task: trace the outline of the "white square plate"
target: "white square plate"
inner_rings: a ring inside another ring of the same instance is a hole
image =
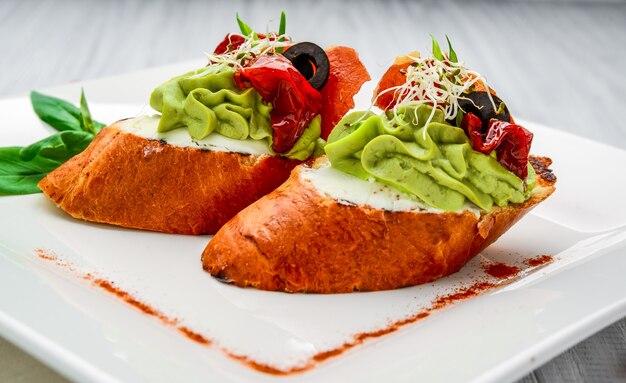
[[[523,123],[536,134],[532,152],[551,156],[558,179],[557,192],[459,273],[431,284],[386,292],[336,295],[294,295],[242,289],[219,283],[201,270],[199,256],[210,238],[169,235],[130,230],[72,220],[41,195],[0,197],[0,333],[69,378],[84,381],[273,381],[281,377],[257,371],[265,365],[278,370],[307,369],[289,376],[291,381],[447,381],[458,380],[493,381],[514,380],[595,331],[626,315],[626,256],[626,203],[619,186],[626,184],[626,177],[617,168],[626,162],[626,152],[531,123]],[[201,63],[186,63],[83,84],[95,118],[107,123],[143,112],[151,88],[170,77]],[[46,135],[49,130],[37,120],[26,97],[0,101],[5,128],[0,131],[0,145],[25,145]],[[438,310],[430,310],[436,298],[467,288],[479,280],[499,285],[482,294]],[[110,281],[118,288],[157,311],[161,318],[150,316],[93,284],[98,279]],[[521,268],[519,275],[502,281],[485,274],[485,267],[497,261]],[[383,336],[360,338],[358,334],[372,333],[425,311],[431,315]],[[78,100],[79,84],[50,90],[53,94],[74,101]],[[547,254],[555,258],[551,264],[535,268],[524,265],[524,260]],[[352,346],[339,355],[316,363],[314,356],[347,344]],[[180,328],[187,328],[212,343],[202,344],[182,335]]]

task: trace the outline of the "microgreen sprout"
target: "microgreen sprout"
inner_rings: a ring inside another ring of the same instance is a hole
[[[406,79],[404,84],[388,88],[377,95],[377,98],[384,94],[392,93],[395,104],[392,109],[394,117],[398,117],[398,109],[403,106],[412,106],[429,105],[434,108],[424,126],[431,122],[437,108],[442,110],[446,120],[455,120],[460,111],[459,100],[468,99],[464,95],[473,91],[479,82],[483,82],[488,90],[486,79],[480,74],[465,67],[464,62],[458,60],[456,53],[453,49],[448,37],[446,36],[449,52],[442,51],[436,39],[432,36],[432,57],[422,57],[418,54],[407,56],[412,61],[405,71]],[[417,108],[414,117],[417,124]],[[488,91],[492,104],[496,107]]]
[[[237,22],[245,41],[238,47],[221,54],[205,52],[205,54],[209,60],[209,66],[218,65],[227,65],[236,68],[242,68],[247,61],[255,58],[261,55],[267,54],[282,53],[285,47],[291,45],[291,38],[285,34],[286,22],[286,18],[284,12],[282,12],[280,22],[279,33],[271,32],[259,36],[256,32],[237,15]],[[235,34],[230,34],[228,37],[232,44],[232,39]]]

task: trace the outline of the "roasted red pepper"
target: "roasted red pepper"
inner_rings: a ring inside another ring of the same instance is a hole
[[[271,103],[273,107],[270,113],[272,127],[274,131],[273,138],[273,150],[277,153],[285,153],[291,149],[315,116],[321,111],[321,97],[320,92],[313,88],[288,59],[279,54],[260,56],[247,64],[235,73],[234,79],[240,90],[252,86],[266,102]]]
[[[471,113],[468,113],[463,116],[462,126],[469,138],[473,149],[484,154],[488,154],[495,150],[499,162],[510,171],[522,179],[526,178],[528,174],[527,169],[528,157],[533,136],[533,134],[521,126],[504,121],[493,119],[489,121],[487,132],[483,135],[481,132],[482,123],[479,117]]]

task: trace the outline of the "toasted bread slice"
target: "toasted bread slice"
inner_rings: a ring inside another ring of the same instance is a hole
[[[267,154],[246,154],[172,145],[160,140],[146,138],[122,128],[123,122],[118,122],[102,130],[86,150],[46,176],[39,184],[42,191],[62,209],[75,218],[127,227],[170,233],[189,234],[212,234],[242,209],[277,187],[287,179],[290,171],[300,162]]]
[[[294,170],[287,182],[239,213],[220,230],[209,243],[202,256],[203,267],[215,277],[242,287],[249,286],[265,290],[319,293],[338,293],[392,289],[425,283],[458,271],[463,265],[498,238],[519,219],[554,191],[555,178],[548,168],[550,159],[535,157],[530,160],[537,171],[537,184],[528,200],[523,203],[494,208],[491,212],[466,210],[458,212],[435,212],[431,210],[393,211],[361,205],[351,205],[320,192],[304,174],[311,165],[301,165]]]

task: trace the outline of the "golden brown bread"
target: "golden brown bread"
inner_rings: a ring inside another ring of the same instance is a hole
[[[468,211],[458,213],[392,212],[361,206],[349,206],[319,194],[313,185],[301,178],[302,165],[294,170],[287,182],[239,213],[220,230],[207,246],[202,256],[203,267],[215,277],[242,287],[249,286],[265,290],[294,292],[335,293],[392,289],[425,283],[458,271],[465,263],[494,241],[525,214],[553,192],[555,179],[548,167],[550,159],[535,157],[530,160],[537,170],[538,183],[531,196],[525,203],[493,208],[491,213],[483,213],[480,217]]]
[[[75,218],[127,227],[171,233],[190,234],[212,234],[242,209],[277,187],[287,179],[290,172],[299,162],[280,157],[222,152],[175,146],[141,137],[121,130],[115,124],[102,130],[86,150],[46,176],[39,184],[42,191],[60,207]]]

